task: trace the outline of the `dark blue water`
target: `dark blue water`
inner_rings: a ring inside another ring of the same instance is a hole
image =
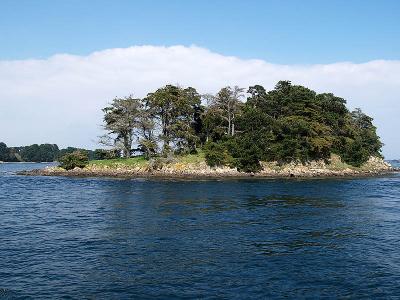
[[[38,167],[34,165],[2,164],[0,170],[0,294],[7,298],[125,299],[130,298],[192,299],[293,298],[397,298],[400,294],[400,175],[393,175],[379,178],[318,180],[239,180],[218,181],[126,180],[83,178],[27,177],[13,175],[16,170]]]

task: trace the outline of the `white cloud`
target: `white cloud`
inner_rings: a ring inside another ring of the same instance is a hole
[[[273,64],[260,60],[248,60],[217,54],[203,48],[178,46],[169,47],[138,46],[124,49],[112,49],[96,52],[86,56],[78,56],[62,54],[43,60],[0,61],[0,123],[1,133],[0,140],[10,145],[19,145],[48,142],[56,143],[62,146],[72,145],[76,146],[95,147],[96,137],[101,134],[101,109],[116,96],[123,96],[133,93],[137,96],[141,97],[159,87],[169,83],[196,87],[200,93],[216,92],[220,88],[227,85],[238,85],[244,87],[256,84],[264,85],[266,89],[272,89],[278,80],[290,80],[296,84],[301,84],[320,92],[332,92],[346,99],[351,108],[360,107],[374,118],[385,146],[384,153],[389,158],[400,157],[400,142],[397,138],[398,116],[400,112],[399,98],[400,90],[400,61],[390,61],[380,60],[359,64],[345,62],[323,65],[283,65]]]

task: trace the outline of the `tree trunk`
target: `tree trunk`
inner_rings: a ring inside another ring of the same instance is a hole
[[[124,157],[126,158],[130,158],[131,150],[131,138],[129,136],[125,136],[124,139],[124,148],[123,153],[124,151]]]
[[[228,114],[228,135],[231,135],[231,116],[232,115]]]

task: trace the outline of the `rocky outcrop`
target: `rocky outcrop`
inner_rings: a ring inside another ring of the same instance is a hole
[[[352,167],[342,162],[339,157],[333,155],[329,161],[312,161],[305,164],[298,162],[294,162],[286,164],[280,164],[277,162],[262,162],[263,169],[258,173],[245,173],[239,172],[235,169],[227,167],[210,168],[205,162],[193,163],[189,163],[173,162],[156,166],[149,164],[138,166],[129,166],[119,165],[111,167],[90,165],[82,169],[78,168],[68,171],[58,167],[53,167],[20,173],[26,175],[61,176],[86,176],[95,177],[99,176],[110,177],[251,177],[335,177],[358,176],[369,176],[387,173],[395,171],[392,167],[381,158],[371,157],[364,165],[359,168]]]
[[[362,166],[358,168],[348,165],[342,162],[339,156],[335,155],[332,155],[330,160],[326,161],[322,160],[308,162],[304,164],[299,162],[293,162],[281,165],[276,162],[269,162],[263,163],[263,169],[260,173],[268,174],[284,175],[292,177],[321,177],[344,176],[350,176],[371,175],[384,173],[394,171],[390,164],[386,163],[382,158],[372,157]]]

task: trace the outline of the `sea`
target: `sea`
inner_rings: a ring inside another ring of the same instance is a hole
[[[396,173],[383,176],[363,178],[302,179],[212,179],[208,180],[176,179],[143,179],[41,177],[16,175],[21,170],[44,168],[47,164],[0,163],[0,299],[316,299],[400,299],[400,175]]]

